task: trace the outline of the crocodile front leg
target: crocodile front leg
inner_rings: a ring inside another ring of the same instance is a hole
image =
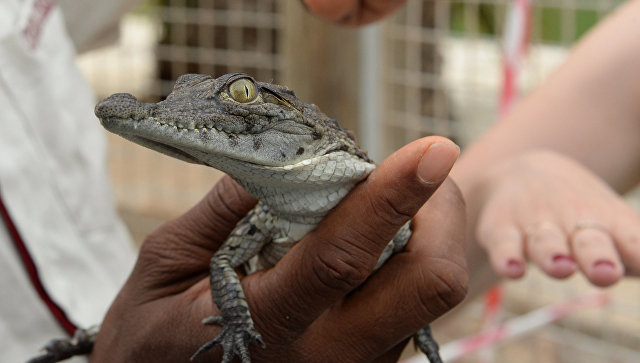
[[[252,340],[263,346],[263,341],[259,332],[255,329],[240,281],[234,269],[247,261],[259,252],[265,244],[269,242],[273,226],[270,222],[271,216],[267,207],[260,202],[235,228],[229,237],[211,259],[210,268],[210,287],[213,300],[220,310],[221,314],[216,316],[211,316],[203,320],[203,324],[218,324],[223,328],[217,337],[203,345],[191,358],[192,360],[202,353],[216,345],[221,345],[224,351],[223,362],[230,362],[234,355],[240,356],[243,363],[250,363],[248,347]]]

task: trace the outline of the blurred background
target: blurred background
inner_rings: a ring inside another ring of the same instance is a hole
[[[116,92],[129,92],[148,102],[161,100],[170,91],[176,78],[183,73],[206,73],[215,76],[230,72],[247,72],[258,80],[286,84],[302,99],[316,105],[347,128],[352,129],[377,162],[406,143],[423,136],[435,134],[446,136],[464,146],[495,121],[502,81],[501,42],[509,1],[487,0],[437,1],[410,0],[404,9],[391,18],[375,26],[362,29],[336,28],[308,15],[298,1],[276,0],[149,0],[122,20],[119,40],[112,45],[80,54],[78,63],[100,99]],[[568,317],[513,339],[505,340],[483,352],[468,354],[459,361],[472,362],[640,362],[640,280],[626,280],[607,290],[611,298],[606,306],[571,312]],[[180,215],[199,200],[221,175],[210,168],[190,165],[147,150],[109,134],[110,168],[118,206],[137,243],[164,221]],[[530,47],[517,81],[523,94],[541,82],[562,61],[571,45],[622,1],[604,0],[535,0],[531,20]],[[500,321],[507,321],[550,304],[561,302],[593,290],[580,275],[562,283],[545,278],[531,269],[523,280],[503,284]],[[476,299],[435,325],[435,335],[441,344],[479,332],[487,315],[485,299]]]

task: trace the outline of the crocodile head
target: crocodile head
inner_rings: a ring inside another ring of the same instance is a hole
[[[132,95],[123,93],[115,94],[98,103],[94,111],[104,127],[108,130],[149,148],[186,161],[210,165],[228,172],[218,161],[225,158],[265,166],[282,166],[296,164],[303,160],[338,151],[346,151],[368,162],[366,154],[358,148],[351,134],[318,110],[316,106],[303,103],[286,87],[259,82],[244,74],[230,74],[214,79],[207,75],[187,74],[178,79],[173,90],[165,100],[154,104],[140,102]]]
[[[303,195],[310,198],[309,189],[322,190],[327,196],[339,189],[340,197],[374,168],[366,153],[359,148],[352,135],[314,106],[301,101],[286,87],[256,81],[246,74],[228,74],[215,79],[206,75],[188,74],[180,77],[168,97],[159,103],[142,103],[130,94],[115,94],[98,103],[94,111],[106,129],[143,146],[185,161],[208,165],[225,172],[234,178],[255,196],[263,201],[270,196],[284,196],[282,200],[274,200],[269,203],[283,207],[287,202]],[[333,201],[322,208],[331,206]]]

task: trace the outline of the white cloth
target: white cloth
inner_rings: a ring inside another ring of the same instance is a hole
[[[84,327],[99,323],[132,267],[135,256],[129,236],[116,214],[106,172],[105,141],[100,125],[93,113],[94,97],[75,64],[75,52],[66,30],[60,9],[53,0],[0,0],[0,195],[36,264],[40,278],[47,292],[77,326]],[[0,362],[21,362],[31,356],[48,340],[65,334],[35,292],[8,234],[0,220]]]
[[[104,46],[116,41],[119,34],[119,28],[118,26],[121,15],[130,10],[139,4],[140,0],[111,0],[107,1],[85,0],[60,0],[57,1],[63,12],[65,21],[70,37],[79,53]]]

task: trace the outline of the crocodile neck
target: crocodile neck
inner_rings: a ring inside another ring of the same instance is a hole
[[[274,215],[292,222],[307,224],[317,224],[358,182],[362,180],[374,169],[375,165],[346,152],[338,151],[293,164],[281,166],[267,166],[248,163],[224,157],[212,157],[205,155],[195,155],[206,164],[226,172],[250,193],[268,207]]]

